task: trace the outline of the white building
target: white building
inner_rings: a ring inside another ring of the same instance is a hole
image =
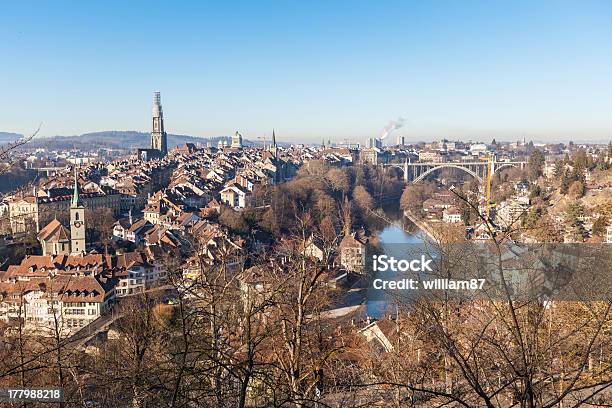
[[[237,130],[232,138],[231,148],[242,148],[242,143],[243,141],[242,136]]]
[[[231,207],[236,208],[247,208],[250,204],[250,194],[237,185],[234,184],[224,188],[220,193],[221,197],[221,201]]]
[[[486,144],[480,143],[476,143],[478,144],[472,144],[470,147],[470,153],[473,155],[479,155],[483,154],[487,152],[487,148]]]
[[[324,252],[322,248],[323,246],[319,243],[311,236],[305,243],[304,251],[306,256],[314,258],[320,260],[318,261],[323,261],[325,256]]]
[[[504,201],[497,206],[496,211],[496,217],[499,223],[503,226],[509,226],[517,222],[518,218],[522,215],[528,210],[530,206],[528,197],[519,197],[517,198],[510,198]]]
[[[461,222],[461,215],[459,211],[456,207],[452,206],[454,207],[450,207],[443,210],[443,222],[450,223],[457,223]]]
[[[143,292],[147,289],[157,286],[166,282],[167,276],[167,271],[161,260],[152,256],[150,247],[147,247],[148,254],[141,252],[133,252],[121,254],[117,256],[117,268],[116,275],[119,280],[116,289],[116,296],[121,297]]]
[[[45,336],[54,335],[56,329],[64,336],[69,335],[84,327],[109,311],[115,295],[114,289],[106,282],[102,282],[93,276],[72,276],[61,275],[52,277],[28,279],[1,283],[3,289],[0,302],[0,320],[8,323],[23,320],[24,330]]]

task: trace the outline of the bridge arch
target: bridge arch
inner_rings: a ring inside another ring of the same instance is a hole
[[[504,162],[502,163],[496,164],[493,173],[494,174],[498,172],[503,168],[508,167],[513,167],[518,168],[520,164],[521,168],[523,166],[519,163],[508,162]]]
[[[467,173],[478,180],[479,182],[483,182],[483,180],[478,174],[466,167],[450,163],[446,163],[434,167],[425,171],[425,172],[421,174],[412,181],[413,184],[417,183],[421,181],[430,174],[438,170],[445,168],[453,168],[461,170]]]

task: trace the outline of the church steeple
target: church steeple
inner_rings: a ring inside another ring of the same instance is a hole
[[[75,165],[74,170],[74,186],[70,209],[70,223],[71,253],[76,254],[80,254],[84,253],[86,249],[85,230],[85,216],[84,207],[79,194],[77,169]]]
[[[73,208],[82,207],[82,203],[79,196],[78,177],[77,168],[75,164],[74,169],[74,181],[73,194],[71,202],[71,208]]]
[[[270,152],[275,156],[273,157],[277,158],[277,154],[278,152],[277,147],[275,134],[275,130],[273,128],[272,138],[272,142],[270,148]]]

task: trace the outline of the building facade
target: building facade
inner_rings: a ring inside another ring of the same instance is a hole
[[[242,148],[243,138],[242,140],[242,136],[237,130],[232,138],[231,148]]]

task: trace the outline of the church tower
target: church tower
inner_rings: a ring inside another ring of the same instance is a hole
[[[164,129],[163,112],[161,102],[160,92],[155,92],[152,113],[152,121],[151,144],[151,149],[159,151],[161,156],[165,156],[167,153],[167,135]]]
[[[277,158],[278,154],[277,144],[276,143],[275,131],[273,128],[272,137],[272,143],[269,149],[269,150],[274,156],[274,158]]]
[[[84,253],[86,248],[85,229],[84,208],[81,200],[79,196],[78,179],[76,165],[74,168],[74,186],[73,195],[70,208],[70,223],[71,245],[71,253],[76,254]]]

